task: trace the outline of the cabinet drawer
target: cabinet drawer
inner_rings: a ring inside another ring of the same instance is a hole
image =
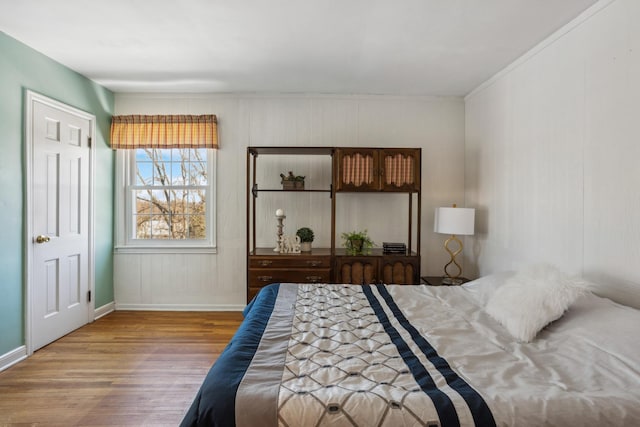
[[[266,256],[262,257],[258,256],[252,256],[249,260],[249,268],[279,268],[283,269],[288,268],[330,268],[331,258],[327,256],[317,256],[313,257],[307,256],[292,256],[288,257],[278,256],[270,257]]]
[[[249,269],[249,287],[262,287],[272,283],[328,283],[330,280],[330,268],[322,269],[286,269],[267,268],[263,269]]]

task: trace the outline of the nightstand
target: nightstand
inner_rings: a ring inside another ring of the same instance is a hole
[[[444,277],[440,276],[423,276],[422,275],[421,280],[424,284],[431,286],[456,286],[454,285],[447,285],[442,283]],[[463,281],[461,282],[465,283],[469,281],[469,279],[462,277],[458,278]]]

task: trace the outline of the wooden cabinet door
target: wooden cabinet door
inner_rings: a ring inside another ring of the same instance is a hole
[[[345,149],[337,149],[334,157],[336,162],[334,166],[335,180],[336,191],[378,191],[380,187],[379,149],[367,149],[347,148]]]
[[[340,256],[336,257],[334,274],[336,283],[355,284],[373,284],[377,283],[394,284],[419,284],[420,256],[387,255],[382,256]]]
[[[386,255],[381,258],[379,276],[384,284],[407,284],[412,285],[420,283],[419,270],[420,272],[420,258],[417,256],[398,256]]]
[[[372,284],[378,282],[378,260],[374,257],[366,257],[348,256],[346,257],[336,257],[336,266],[334,274],[336,283],[353,284]]]
[[[397,191],[401,192],[412,191],[418,191],[420,187],[420,150],[414,149],[382,149],[379,156],[380,186],[381,190],[386,191]]]
[[[336,150],[335,163],[335,185],[336,191],[383,191],[410,192],[419,191],[420,185],[420,149],[403,149],[345,148]]]

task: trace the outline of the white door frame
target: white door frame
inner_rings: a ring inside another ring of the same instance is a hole
[[[28,357],[33,353],[32,332],[32,301],[34,294],[31,271],[33,264],[33,218],[32,209],[34,205],[33,200],[33,143],[33,103],[38,102],[77,116],[90,121],[90,134],[91,142],[89,146],[90,153],[89,166],[89,200],[88,237],[89,241],[88,272],[88,287],[92,297],[88,306],[87,323],[93,322],[95,315],[95,280],[94,215],[94,186],[95,152],[94,148],[96,129],[96,119],[94,115],[27,89],[25,95],[25,107],[24,118],[25,128],[24,153],[25,205],[24,218],[24,250],[25,254],[24,273],[25,299],[24,309],[25,339],[26,349]]]

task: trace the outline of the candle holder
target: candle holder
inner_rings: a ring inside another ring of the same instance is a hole
[[[283,221],[286,217],[280,208],[276,213],[277,225],[276,224],[277,232],[276,246],[273,251],[276,252],[283,252]]]

